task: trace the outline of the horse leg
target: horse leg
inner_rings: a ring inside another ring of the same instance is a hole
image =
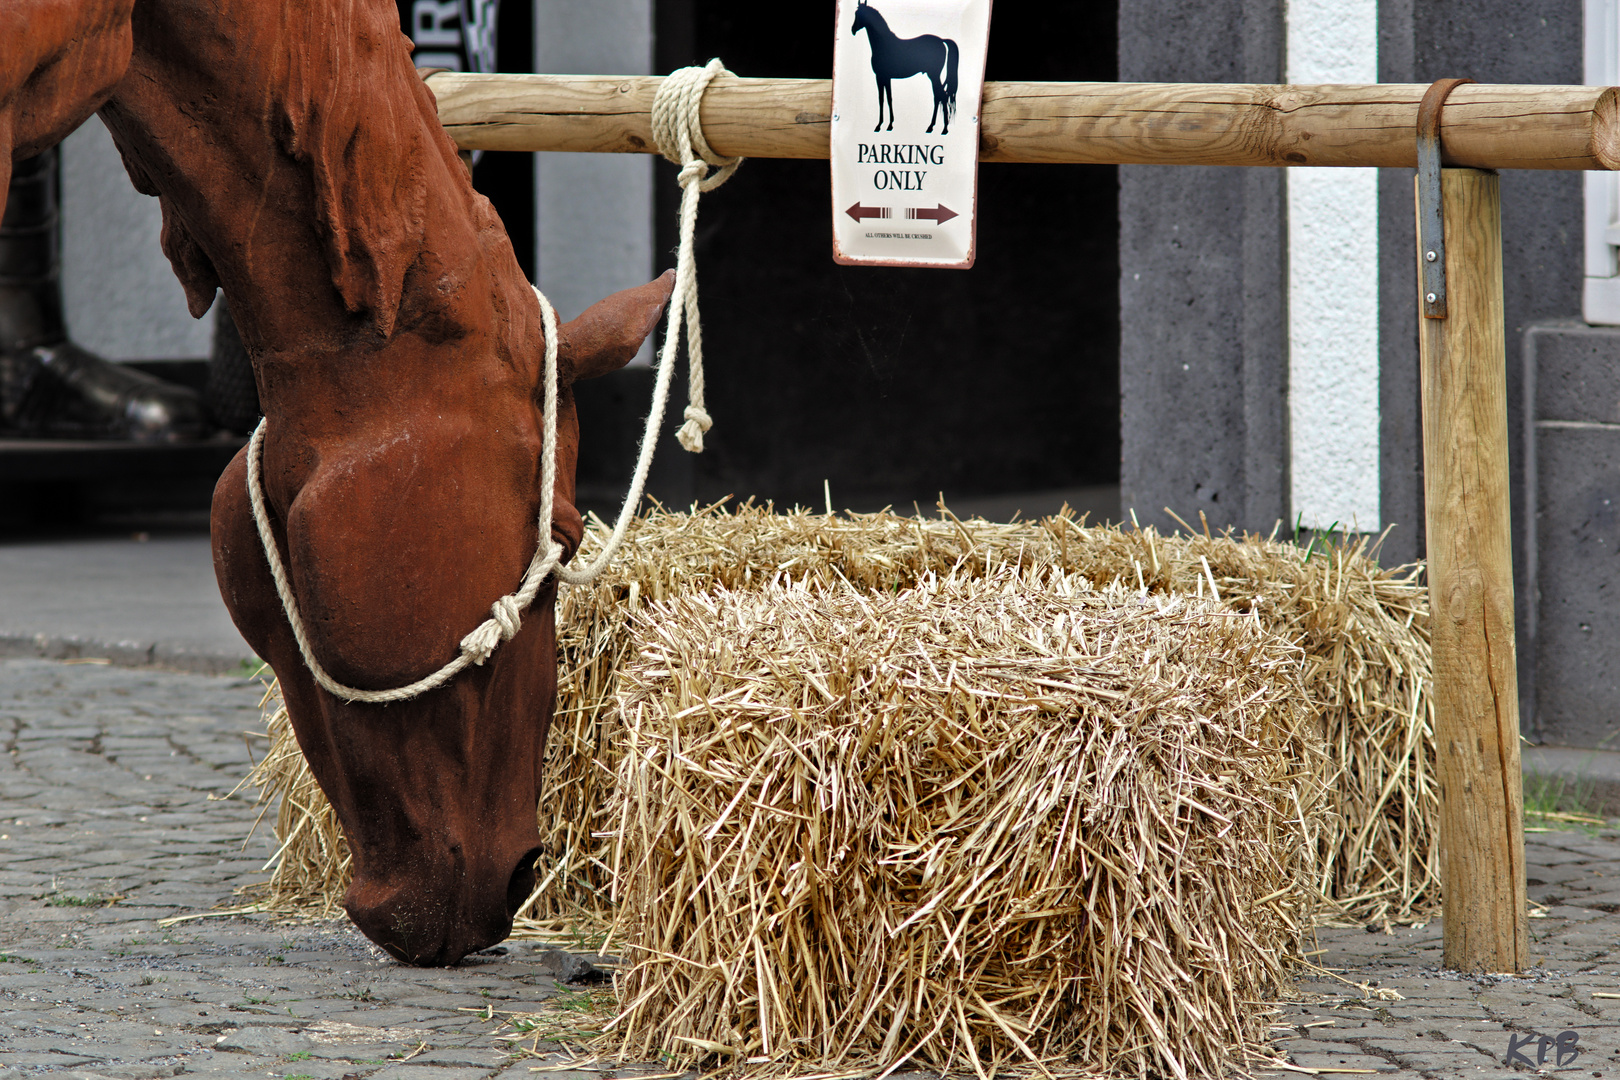
[[[940,132],[942,136],[948,134],[949,115],[945,105],[945,95],[942,83],[938,76],[930,71],[929,77],[933,93],[933,108],[929,125],[926,131],[930,134],[934,128],[936,117],[943,112],[944,125]]]
[[[877,127],[876,125],[872,131],[876,132],[882,129],[883,122],[884,97],[885,81],[880,77],[875,77],[875,81],[877,93],[878,109]]]
[[[892,93],[892,81],[885,79],[884,86],[884,91],[888,101],[888,108],[889,118],[886,130],[893,131],[895,116],[895,110]]]

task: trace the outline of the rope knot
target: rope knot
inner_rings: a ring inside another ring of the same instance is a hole
[[[702,183],[706,180],[709,169],[703,162],[694,160],[685,164],[680,170],[677,176],[679,184],[684,188],[694,183],[698,184],[701,190]]]
[[[712,426],[712,419],[702,407],[696,404],[687,406],[684,412],[685,422],[677,434],[677,440],[683,448],[692,453],[703,453],[703,436]]]
[[[520,631],[522,608],[516,595],[506,595],[495,601],[491,608],[491,616],[463,638],[460,644],[461,651],[468,656],[473,664],[481,666],[501,643],[512,639]]]
[[[743,158],[719,156],[708,144],[702,131],[700,112],[704,92],[715,77],[721,74],[732,75],[718,58],[714,58],[706,66],[681,68],[669,74],[660,85],[652,107],[652,128],[655,142],[665,159],[682,167],[680,181],[683,187],[695,181],[701,191],[708,192],[724,183],[736,170]],[[716,170],[710,175],[706,166],[713,166]]]

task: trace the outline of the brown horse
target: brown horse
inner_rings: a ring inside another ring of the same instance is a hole
[[[161,200],[164,248],[198,317],[222,288],[252,359],[268,424],[263,456],[264,488],[276,539],[317,657],[340,682],[369,689],[407,684],[454,658],[460,638],[489,616],[490,603],[515,589],[536,547],[541,455],[559,454],[551,533],[571,555],[583,535],[572,492],[578,435],[570,385],[628,362],[657,319],[673,285],[669,277],[607,299],[560,331],[559,445],[542,445],[539,397],[543,341],[539,309],[496,214],[472,186],[412,65],[392,0],[25,0],[0,10],[0,32],[8,41],[0,72],[0,162],[38,151],[99,107],[136,188]],[[554,578],[531,607],[517,636],[443,687],[401,705],[348,704],[316,686],[300,657],[253,527],[240,455],[219,481],[213,511],[215,564],[225,602],[246,639],[276,670],[303,751],[341,820],[355,857],[347,911],[367,936],[411,964],[447,964],[506,937],[513,912],[533,886],[541,760],[555,694]]]

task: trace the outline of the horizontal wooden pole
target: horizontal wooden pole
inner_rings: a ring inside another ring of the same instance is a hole
[[[981,136],[981,160],[993,162],[1263,166],[1414,166],[1417,110],[1425,84],[1290,86],[1236,84],[1068,83],[986,83]],[[461,149],[655,153],[649,113],[661,76],[474,74],[444,72],[428,78],[445,126]],[[1445,165],[1490,169],[1613,169],[1620,165],[1620,100],[1614,87],[1534,86],[1466,84],[1449,95],[1442,118]],[[829,156],[830,81],[720,77],[711,84],[702,105],[703,131],[717,153],[749,157],[825,159]]]

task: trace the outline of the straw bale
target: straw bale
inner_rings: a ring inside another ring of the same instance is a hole
[[[983,577],[953,575],[887,594],[838,584],[773,583],[761,590],[682,593],[649,605],[632,632],[635,656],[618,678],[622,739],[612,861],[619,916],[614,933],[630,969],[621,979],[620,1054],[665,1060],[878,1071],[902,1063],[981,1075],[1036,1061],[1108,1075],[1219,1076],[1263,1040],[1285,965],[1311,924],[1317,797],[1325,770],[1300,678],[1303,653],[1259,623],[1209,601],[1096,592],[1082,578],[1007,569]]]
[[[1411,921],[1428,917],[1438,905],[1438,801],[1428,683],[1430,664],[1427,603],[1419,566],[1381,569],[1365,543],[1307,549],[1263,538],[1200,534],[1161,535],[1151,528],[1087,527],[1066,513],[1037,522],[960,521],[942,507],[938,517],[867,514],[832,515],[745,505],[729,510],[715,506],[688,514],[653,511],[635,525],[619,558],[593,586],[564,589],[558,606],[559,688],[539,822],[546,851],[541,884],[518,927],[532,933],[588,926],[600,932],[612,917],[610,843],[616,813],[613,786],[624,734],[614,703],[617,684],[631,657],[631,638],[644,605],[718,590],[759,591],[786,580],[892,594],[935,576],[987,577],[1012,567],[1030,581],[1055,572],[1081,576],[1101,590],[1115,584],[1152,595],[1212,597],[1231,610],[1255,614],[1267,628],[1305,649],[1304,692],[1321,720],[1329,749],[1330,813],[1318,840],[1316,883],[1328,914],[1338,919]],[[283,752],[256,774],[265,799],[293,791],[293,805],[325,817],[318,828],[300,828],[284,804],[276,835],[286,841],[268,896],[272,906],[295,907],[300,896],[333,910],[347,881],[340,867],[346,855],[323,800],[306,785],[301,757]],[[585,541],[586,555],[599,543],[606,530],[595,522]],[[314,882],[327,882],[324,894],[308,891]]]
[[[269,883],[251,885],[245,891],[257,893],[265,908],[307,916],[334,917],[342,914],[341,901],[350,881],[352,857],[336,814],[310,771],[295,738],[287,710],[281,702],[276,684],[272,684],[265,700],[270,749],[238,787],[257,787],[262,806],[279,800],[274,829],[280,847],[263,868],[273,872]]]

